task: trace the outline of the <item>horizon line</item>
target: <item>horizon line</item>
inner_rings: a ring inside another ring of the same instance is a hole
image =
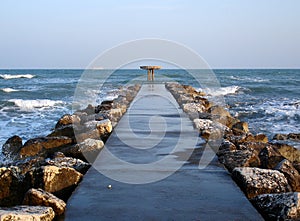
[[[253,70],[264,70],[268,69],[275,70],[299,70],[300,68],[300,67],[223,67],[219,67],[207,69],[201,68],[189,68],[185,69],[177,68],[173,68],[169,67],[165,68],[162,67],[161,70],[202,70],[200,69],[207,70]],[[66,68],[61,67],[57,68],[48,68],[44,67],[34,68],[30,67],[32,68],[0,68],[0,70],[114,70],[114,68],[74,68],[70,67]],[[115,70],[142,70],[138,67],[136,68],[121,68]]]

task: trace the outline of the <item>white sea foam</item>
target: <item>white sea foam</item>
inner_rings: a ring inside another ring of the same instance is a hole
[[[2,90],[4,92],[8,93],[20,91],[12,88],[1,88],[0,90]]]
[[[34,77],[35,77],[35,75],[29,74],[21,74],[17,75],[7,74],[2,74],[1,73],[0,78],[7,80],[12,79],[22,78],[26,78],[30,79]]]
[[[10,99],[9,102],[12,102],[18,107],[22,110],[26,111],[30,111],[35,109],[36,108],[40,108],[51,107],[59,105],[60,106],[64,104],[64,102],[63,101],[59,101],[44,99],[32,100],[14,99]]]
[[[227,86],[229,87],[212,88],[206,88],[201,90],[204,91],[207,95],[212,96],[223,96],[231,94],[235,94],[239,92],[242,88],[238,86]]]
[[[240,81],[255,82],[266,82],[270,81],[269,79],[265,79],[260,77],[252,77],[254,78],[246,77],[241,77],[230,75],[232,76],[229,76],[230,79]]]

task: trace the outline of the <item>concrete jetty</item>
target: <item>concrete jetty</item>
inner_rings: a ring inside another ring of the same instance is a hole
[[[82,181],[69,200],[64,220],[75,220],[264,220],[232,180],[229,173],[219,164],[216,158],[203,169],[199,169],[200,159],[206,143],[200,138],[192,123],[179,107],[172,95],[166,90],[164,84],[154,84],[150,83],[143,85],[127,112],[122,118],[105,144],[105,149],[100,153],[93,166],[87,173]]]

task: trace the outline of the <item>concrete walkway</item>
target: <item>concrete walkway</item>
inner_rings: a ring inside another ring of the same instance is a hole
[[[200,160],[206,145],[194,129],[192,123],[179,107],[172,95],[166,90],[163,84],[144,84],[127,112],[123,117],[106,143],[106,147],[99,155],[92,168],[88,171],[83,180],[68,202],[65,220],[197,220],[263,220],[233,181],[227,171],[223,169],[215,159],[204,169],[198,169],[205,166],[206,161]],[[108,188],[109,184],[113,188]]]

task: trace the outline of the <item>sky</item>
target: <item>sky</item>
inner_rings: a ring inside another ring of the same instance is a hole
[[[300,68],[300,0],[153,0],[149,1],[141,0],[120,0],[116,1],[98,0],[25,0],[0,0],[0,69],[27,68],[85,68],[97,56],[107,50],[124,42],[147,38],[155,38],[175,41],[188,47],[196,52],[213,68]]]

